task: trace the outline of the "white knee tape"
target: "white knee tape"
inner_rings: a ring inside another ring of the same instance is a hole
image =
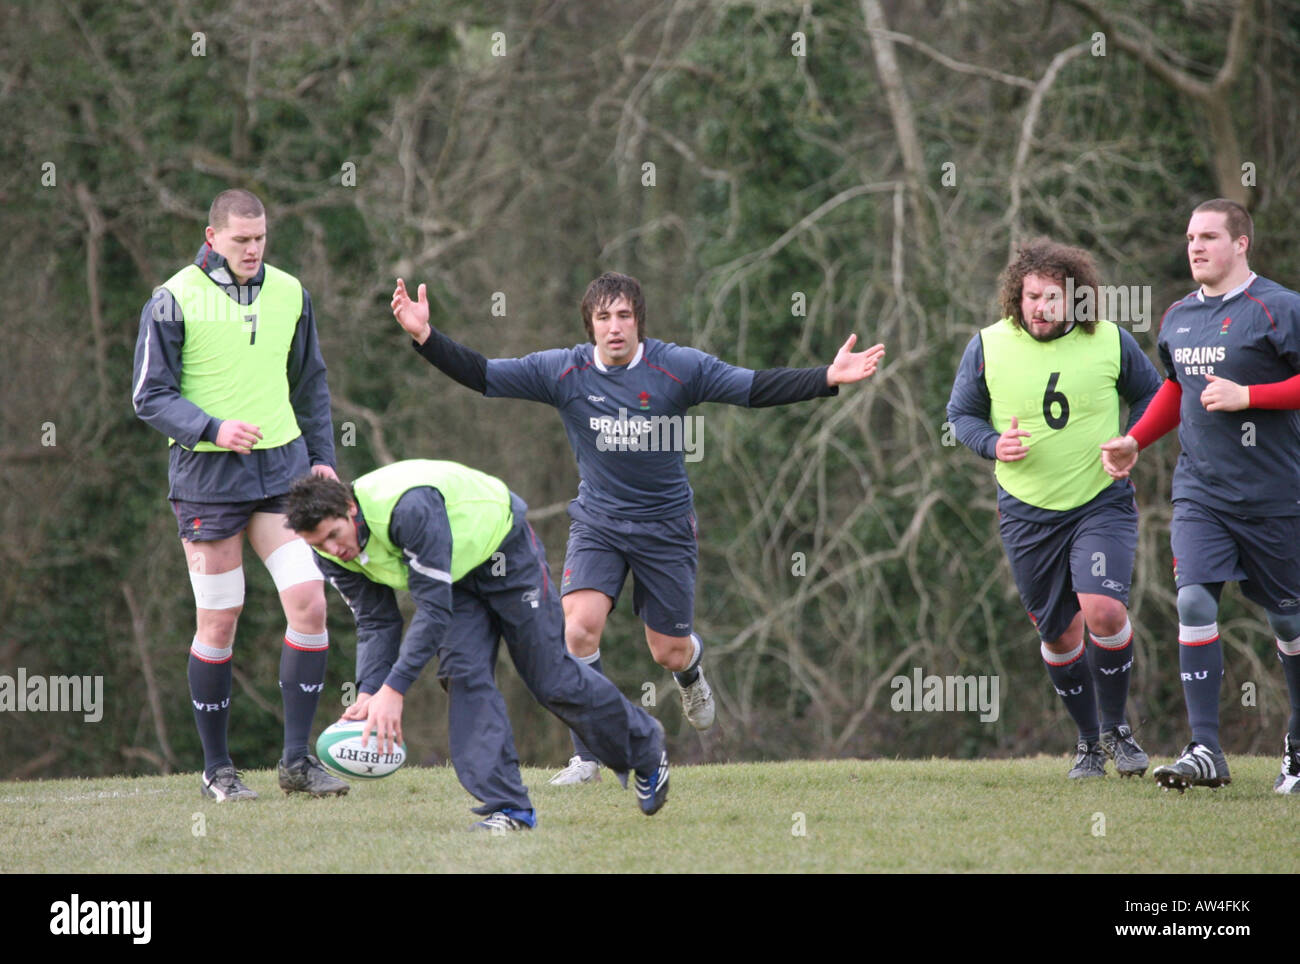
[[[215,574],[190,572],[190,579],[198,608],[217,610],[235,608],[243,605],[245,590],[245,582],[242,566],[227,572]]]
[[[292,586],[311,581],[323,581],[323,577],[315,561],[314,553],[302,538],[296,538],[279,547],[268,556],[265,563],[278,591],[283,591]]]

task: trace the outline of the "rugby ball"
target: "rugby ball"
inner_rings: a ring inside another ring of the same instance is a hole
[[[404,743],[393,747],[392,751],[384,754],[379,751],[377,738],[372,731],[368,743],[362,744],[362,734],[365,724],[364,720],[336,722],[321,733],[316,744],[317,756],[325,767],[346,778],[375,779],[390,775],[401,767],[406,762],[406,748]]]

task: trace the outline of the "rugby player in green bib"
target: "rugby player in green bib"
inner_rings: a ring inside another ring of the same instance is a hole
[[[1040,637],[1040,651],[1051,681],[1077,727],[1077,753],[1069,778],[1104,777],[1107,755],[1123,776],[1143,774],[1149,763],[1124,716],[1134,657],[1133,632],[1126,610],[1137,542],[1137,510],[1132,486],[1110,478],[1101,464],[1099,446],[1118,432],[1122,399],[1128,406],[1130,427],[1141,415],[1161,384],[1155,368],[1128,332],[1086,310],[1100,295],[1096,269],[1088,252],[1040,237],[1020,247],[1000,277],[1001,320],[981,330],[970,341],[961,360],[946,412],[959,441],[984,458],[996,461],[999,529],[1021,600]],[[1066,292],[1085,297],[1077,306]]]
[[[409,460],[388,464],[357,479],[352,486],[310,475],[295,483],[288,497],[288,523],[316,550],[321,571],[345,598],[357,621],[357,698],[342,718],[366,721],[363,741],[373,729],[381,749],[401,739],[405,693],[433,658],[448,699],[450,757],[462,786],[481,802],[473,811],[485,817],[470,829],[504,832],[534,829],[537,817],[521,775],[505,701],[494,681],[500,639],[504,639],[515,668],[535,699],[582,736],[601,761],[624,777],[631,771],[641,812],[651,816],[664,806],[670,783],[662,724],[621,695],[614,683],[566,653],[564,612],[541,543],[526,519],[527,505],[499,479],[452,461]],[[396,595],[408,592],[416,610],[404,632]]]
[[[196,599],[196,631],[190,646],[188,683],[204,756],[203,795],[218,801],[251,800],[258,795],[241,781],[228,752],[227,734],[232,692],[232,644],[244,599],[243,544],[245,535],[273,578],[287,622],[278,674],[284,710],[284,748],[278,775],[282,790],[320,796],[346,794],[349,785],[326,772],[306,748],[323,685],[328,645],[323,581],[308,545],[284,527],[283,499],[294,479],[308,472],[334,479],[330,401],[310,297],[297,278],[264,262],[268,220],[259,198],[244,190],[227,190],[213,200],[204,242],[193,261],[159,285],[141,315],[131,396],[137,416],[169,438],[169,494]]]

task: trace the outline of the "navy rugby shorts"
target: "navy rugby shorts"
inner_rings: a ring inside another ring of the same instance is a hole
[[[1062,636],[1080,611],[1076,594],[1083,593],[1109,596],[1127,605],[1137,545],[1137,509],[1132,499],[1106,501],[1094,507],[1084,506],[1062,513],[1062,521],[1048,524],[1030,522],[1003,515],[1000,520],[1000,531],[1021,599],[1042,640],[1050,642]]]
[[[616,518],[582,507],[574,499],[569,508],[571,523],[560,590],[562,595],[581,589],[595,589],[610,597],[615,606],[630,568],[633,578],[633,609],[646,625],[657,632],[676,637],[689,636],[693,629],[694,596],[698,561],[698,529],[693,511],[670,519],[641,521]]]
[[[259,500],[233,503],[206,503],[181,500],[170,500],[177,521],[180,538],[188,542],[218,541],[242,531],[247,527],[253,513],[260,512],[284,514],[286,510],[286,499],[283,494]]]
[[[1237,581],[1244,596],[1275,613],[1289,614],[1300,611],[1300,516],[1267,517],[1245,516],[1221,510],[1187,499],[1175,500],[1171,528],[1171,542],[1176,587]]]

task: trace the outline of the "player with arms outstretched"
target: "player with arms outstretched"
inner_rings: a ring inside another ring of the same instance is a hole
[[[1219,732],[1219,699],[1224,663],[1216,612],[1224,582],[1237,581],[1244,596],[1264,607],[1287,681],[1292,707],[1276,791],[1300,794],[1300,373],[1300,294],[1253,273],[1248,262],[1253,243],[1253,224],[1247,211],[1237,202],[1216,198],[1195,208],[1185,234],[1190,270],[1199,288],[1171,305],[1162,319],[1157,345],[1167,378],[1143,418],[1124,436],[1103,445],[1105,466],[1116,479],[1127,478],[1141,450],[1177,426],[1181,450],[1173,477],[1171,537],[1179,619],[1179,666],[1192,738],[1175,762],[1155,769],[1154,779],[1165,789],[1226,785],[1231,779]]]
[[[488,396],[522,398],[553,405],[559,410],[578,463],[580,489],[569,507],[571,522],[561,587],[568,652],[599,672],[601,634],[630,569],[634,577],[633,603],[654,660],[674,673],[687,719],[697,730],[711,727],[715,713],[712,692],[701,670],[702,642],[694,630],[694,599],[698,552],[696,522],[682,444],[663,444],[661,427],[681,433],[688,409],[709,400],[751,407],[780,405],[839,393],[837,385],[860,381],[874,373],[884,353],[884,345],[853,353],[856,335],[851,335],[829,367],[754,371],[736,367],[698,350],[645,337],[646,305],[638,281],[625,275],[607,272],[588,285],[580,309],[590,343],[491,361],[431,328],[424,284],[413,301],[399,278],[392,302],[393,313],[424,358],[457,381]],[[574,733],[574,758],[551,783],[570,784],[599,780],[598,760]]]
[[[242,783],[228,752],[227,735],[232,689],[232,644],[244,598],[243,543],[245,534],[274,580],[287,621],[279,673],[284,711],[284,751],[277,770],[282,790],[320,796],[345,794],[349,785],[326,772],[306,748],[323,685],[328,643],[323,582],[308,545],[284,527],[283,498],[295,478],[308,472],[335,478],[330,402],[310,297],[297,278],[264,263],[268,222],[260,200],[245,190],[219,193],[211,205],[204,241],[194,261],[159,286],[141,314],[132,395],[137,417],[170,438],[169,495],[188,563],[198,614],[187,668],[191,699],[204,754],[203,794],[218,801],[255,799],[257,794]]]
[[[1127,607],[1137,542],[1137,512],[1132,485],[1110,479],[1102,467],[1097,448],[1120,426],[1120,402],[1127,402],[1133,423],[1159,388],[1159,375],[1131,335],[1110,321],[1076,317],[1064,294],[1098,289],[1098,275],[1088,252],[1040,238],[1023,245],[1001,275],[1000,303],[1004,318],[971,338],[960,364],[946,412],[959,440],[985,459],[996,459],[999,528],[1021,599],[1041,639],[1040,651],[1052,683],[1078,728],[1077,753],[1069,778],[1104,777],[1107,755],[1122,776],[1143,774],[1149,762],[1125,720],[1125,709],[1134,658],[1133,634]],[[1084,640],[1085,623],[1093,644],[1090,656]]]

